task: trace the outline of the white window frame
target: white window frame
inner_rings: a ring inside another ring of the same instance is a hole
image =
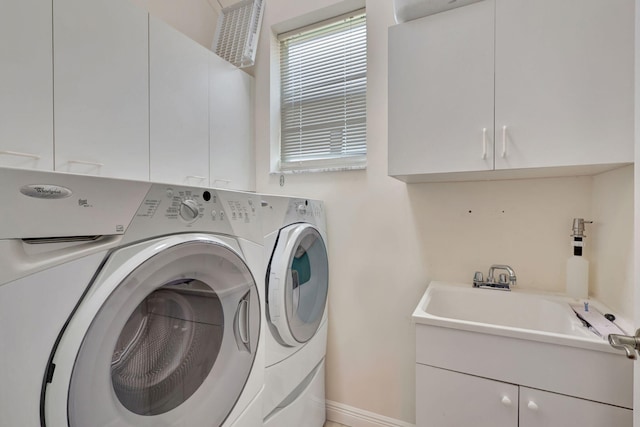
[[[277,126],[278,131],[277,142],[272,140],[272,159],[276,161],[272,163],[272,172],[283,173],[329,171],[366,169],[366,70],[365,75],[364,113],[365,117],[363,141],[364,145],[364,152],[352,155],[339,154],[333,157],[318,159],[306,159],[286,162],[282,160],[282,109],[280,61],[281,54],[279,41],[295,36],[306,34],[314,30],[359,16],[364,15],[366,32],[366,11],[363,7],[350,12],[319,21],[309,25],[305,25],[293,30],[281,32],[273,38],[276,55],[271,57],[277,67],[272,67],[272,71],[277,71],[277,75],[272,77],[273,84],[277,79],[277,93],[271,93],[277,96],[278,103]],[[365,56],[366,54],[366,35],[365,37]]]

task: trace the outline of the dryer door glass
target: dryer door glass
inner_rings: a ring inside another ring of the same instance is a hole
[[[242,392],[251,370],[255,356],[259,331],[260,313],[256,284],[246,264],[230,247],[212,240],[181,243],[163,250],[138,265],[115,287],[102,304],[86,333],[74,364],[69,390],[68,413],[70,427],[95,427],[108,425],[135,426],[221,425],[231,411]],[[99,285],[86,304],[100,292]]]
[[[285,289],[285,308],[289,329],[296,341],[303,343],[313,337],[321,322],[325,309],[328,290],[328,264],[327,251],[322,238],[317,230],[310,226],[305,226],[300,233],[294,235],[296,240],[289,255]]]

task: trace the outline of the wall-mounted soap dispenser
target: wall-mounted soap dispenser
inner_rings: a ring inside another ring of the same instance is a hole
[[[586,237],[584,233],[585,228],[585,224],[589,224],[593,221],[586,221],[582,218],[573,218],[573,224],[572,245],[573,255],[567,260],[566,275],[566,291],[568,295],[575,298],[584,299],[588,298],[589,266],[589,262],[583,257],[584,239]]]

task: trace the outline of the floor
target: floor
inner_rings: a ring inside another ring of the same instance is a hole
[[[325,427],[348,427],[341,424],[336,423],[331,421],[327,421],[324,426]]]

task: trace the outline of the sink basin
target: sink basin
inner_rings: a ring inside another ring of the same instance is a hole
[[[568,297],[542,293],[529,292],[516,289],[510,292],[474,288],[470,285],[455,284],[432,282],[412,315],[415,322],[447,327],[554,342],[577,339],[589,347],[584,341],[606,345],[603,339],[583,325],[568,304],[579,302]],[[590,304],[601,312],[607,312],[606,307],[602,307],[597,301],[590,300]]]
[[[568,302],[557,298],[543,297],[537,294],[523,293],[514,291],[510,292],[434,284],[429,288],[423,308],[424,312],[433,316],[513,328],[525,329],[592,338],[594,334],[583,326],[582,322],[575,315]]]

